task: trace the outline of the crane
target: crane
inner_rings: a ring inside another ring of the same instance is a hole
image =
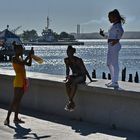
[[[20,26],[16,27],[17,28],[10,30],[15,34],[17,30],[18,30],[23,26]]]

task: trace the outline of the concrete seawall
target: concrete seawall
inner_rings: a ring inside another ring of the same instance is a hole
[[[125,82],[120,82],[121,90],[115,90],[111,88],[107,88],[103,85],[109,81],[105,80],[97,80],[97,82],[89,83],[88,85],[84,84],[78,86],[78,88],[75,99],[76,104],[76,108],[74,112],[67,112],[63,109],[66,103],[67,96],[65,91],[64,76],[57,76],[37,73],[27,72],[27,76],[29,77],[30,82],[30,86],[28,91],[25,95],[22,101],[22,107],[33,110],[40,111],[45,113],[58,115],[68,117],[75,119],[78,119],[94,123],[104,124],[108,126],[115,126],[118,128],[130,130],[140,132],[140,84],[131,83]],[[13,96],[13,80],[14,72],[10,70],[4,70],[0,69],[0,102],[9,105]]]

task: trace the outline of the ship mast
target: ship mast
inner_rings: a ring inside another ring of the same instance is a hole
[[[49,28],[50,23],[49,16],[47,16],[47,25],[46,30],[50,29]]]

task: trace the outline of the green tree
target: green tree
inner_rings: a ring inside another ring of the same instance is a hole
[[[61,32],[59,36],[59,39],[67,40],[65,39],[70,40],[74,40],[75,39],[74,36],[65,32]]]
[[[61,32],[59,36],[60,39],[63,39],[68,38],[68,33],[64,32]]]
[[[69,34],[70,41],[71,40],[75,40],[75,39],[74,35]]]
[[[23,31],[23,34],[21,36],[24,42],[25,41],[35,41],[38,37],[37,31],[33,29],[32,30],[28,31],[30,30]]]

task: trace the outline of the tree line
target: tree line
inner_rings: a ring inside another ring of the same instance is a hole
[[[27,30],[22,32],[24,33],[20,34],[20,38],[21,38],[23,42],[37,41],[37,40],[40,36],[38,34],[36,30],[32,29],[33,30]],[[62,32],[59,34],[55,32],[53,32],[54,36],[58,39],[56,40],[65,40],[70,39],[71,40],[75,40],[74,35],[72,35],[66,32]]]

